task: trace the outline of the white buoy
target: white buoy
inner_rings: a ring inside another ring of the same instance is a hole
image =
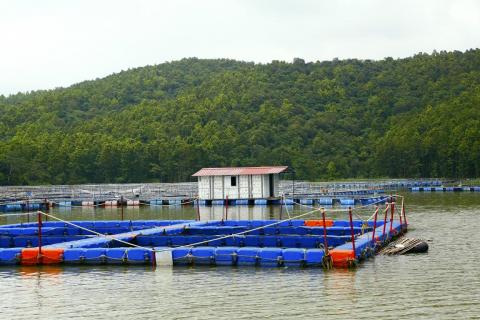
[[[159,251],[155,252],[156,265],[159,266],[173,266],[172,250],[165,250],[163,251]]]

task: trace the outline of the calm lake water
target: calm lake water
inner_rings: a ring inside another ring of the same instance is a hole
[[[238,319],[306,319],[319,317],[350,319],[456,319],[480,318],[480,194],[461,193],[449,194],[416,194],[406,193],[407,212],[410,226],[408,236],[431,240],[429,254],[397,256],[378,256],[363,263],[356,270],[335,270],[326,272],[320,269],[299,269],[295,268],[273,269],[217,267],[173,268],[127,267],[0,267],[0,319]],[[196,214],[193,207],[155,208],[125,209],[125,219],[194,219]],[[117,219],[121,216],[119,209],[73,209],[53,212],[69,220]],[[230,207],[229,218],[250,218],[257,219],[285,217],[286,212],[277,208],[250,208]],[[218,218],[224,214],[222,207],[202,208],[202,219]],[[1,224],[18,222],[19,217],[0,218]],[[294,214],[308,211],[308,208],[298,208]],[[340,218],[344,215],[338,213],[334,215]],[[370,211],[361,214],[368,217]]]

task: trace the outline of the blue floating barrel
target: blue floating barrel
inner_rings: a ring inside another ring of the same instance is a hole
[[[258,254],[260,250],[260,248],[256,247],[242,247],[237,250],[237,265],[242,266],[255,266],[257,263],[258,258]]]
[[[437,192],[441,192],[445,191],[443,187],[436,187],[433,189]]]
[[[434,188],[430,187],[424,187],[423,190],[425,192],[435,191]]]
[[[172,255],[173,263],[176,264],[183,265],[190,264],[191,262],[191,248],[173,248],[172,251]]]
[[[195,204],[196,206],[198,201],[198,205],[204,206],[208,205],[208,201],[206,200],[195,200],[194,202],[194,206]]]
[[[26,211],[32,211],[39,210],[40,208],[40,204],[38,203],[25,203],[23,206],[23,210]]]
[[[212,205],[224,205],[225,201],[226,200],[212,200]]]
[[[160,205],[162,204],[162,200],[150,200],[149,203],[150,205],[157,206],[155,205]]]
[[[298,267],[302,266],[305,262],[305,249],[297,248],[288,248],[290,249],[285,249],[282,251],[282,255],[284,266]]]
[[[150,250],[142,248],[128,248],[125,253],[125,257],[127,262],[130,264],[142,264],[151,262],[152,254]]]
[[[473,187],[473,191],[478,192],[480,192],[480,186],[475,186],[477,187]]]
[[[419,192],[420,190],[420,188],[418,187],[412,187],[411,190],[413,192]]]
[[[182,200],[180,199],[169,199],[171,200],[167,200],[169,201],[169,205],[180,205],[182,204]]]
[[[324,255],[324,250],[322,249],[307,249],[305,255],[305,262],[307,266],[315,267],[322,266],[323,259]]]
[[[235,204],[238,205],[248,205],[249,203],[248,199],[237,199],[236,201],[235,199]]]
[[[210,265],[214,263],[215,253],[215,248],[211,247],[194,247],[196,248],[192,248],[191,252],[193,263],[199,265]]]
[[[72,206],[72,202],[70,201],[60,201],[59,203],[58,201],[58,206],[63,207],[70,207]]]
[[[259,262],[261,266],[268,267],[276,267],[281,265],[282,261],[282,251],[284,251],[280,248],[264,248],[260,250],[259,255]]]
[[[85,263],[92,264],[94,264],[105,263],[106,259],[106,255],[105,257],[106,252],[105,248],[88,248],[90,249],[85,249]]]
[[[299,247],[300,236],[296,235],[289,235],[285,236],[281,236],[279,237],[280,241],[282,247],[289,248],[294,248]]]
[[[267,199],[255,199],[254,202],[255,205],[267,205]]]
[[[85,250],[87,249],[79,248],[69,248],[65,249],[63,255],[65,264],[66,263],[81,263],[85,261]]]
[[[320,241],[322,238],[318,237],[308,236],[304,236],[299,239],[299,246],[302,248],[318,248]]]
[[[12,237],[8,236],[1,236],[0,239],[0,248],[7,248],[12,247]]]
[[[20,204],[6,204],[5,207],[5,211],[7,212],[18,211],[22,211],[22,205]]]
[[[216,265],[225,265],[232,266],[236,264],[237,251],[238,247],[219,247],[215,249],[215,261]]]
[[[323,197],[318,200],[319,201],[319,205],[329,205],[329,206],[333,205],[333,198],[329,197]]]
[[[313,205],[314,201],[313,199],[301,199],[300,202],[301,204],[306,205]]]
[[[343,207],[344,206],[354,205],[354,199],[348,198],[344,198],[340,199],[340,203]]]
[[[287,199],[283,199],[281,202],[281,204],[286,205],[294,205],[294,199],[290,199],[286,198]]]
[[[125,255],[126,248],[108,248],[105,253],[106,257],[106,262],[110,264],[122,264],[126,262],[127,262]]]
[[[263,247],[277,247],[280,245],[280,241],[278,236],[262,236],[260,240],[261,240],[261,245],[262,243]]]
[[[16,264],[20,262],[21,252],[22,248],[10,248],[6,249],[0,249],[0,265],[5,265]]]
[[[246,237],[245,235],[244,245],[250,247],[259,247],[260,245],[260,240],[259,236],[253,235],[247,235]]]
[[[446,186],[445,191],[449,192],[453,192],[454,190],[454,188],[452,187],[447,187]]]

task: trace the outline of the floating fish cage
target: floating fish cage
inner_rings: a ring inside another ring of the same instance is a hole
[[[285,267],[349,267],[373,255],[389,241],[406,231],[407,224],[404,208],[395,212],[395,203],[390,203],[379,213],[378,206],[372,220],[354,220],[349,209],[350,220],[332,220],[328,219],[312,220],[289,219],[283,220],[227,220],[205,221],[183,220],[97,221],[54,221],[42,222],[43,215],[56,220],[62,220],[52,215],[41,212],[38,213],[39,222],[23,223],[0,226],[0,265],[85,264],[104,264],[185,265],[240,266]]]
[[[439,186],[434,187],[426,186],[424,187],[414,187],[410,188],[410,191],[415,192],[480,192],[480,186],[457,186],[453,187],[451,186],[447,187]]]

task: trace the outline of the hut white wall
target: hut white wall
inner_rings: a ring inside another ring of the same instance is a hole
[[[264,187],[264,179],[262,175],[252,175],[252,198],[263,198],[264,196],[264,191],[263,193]]]
[[[199,198],[202,199],[212,199],[211,189],[211,177],[207,176],[201,176],[199,177],[198,178],[198,182]]]
[[[270,184],[269,175],[242,175],[240,176],[236,176],[236,186],[231,185],[231,176],[202,176],[198,177],[199,198],[209,200],[216,199],[225,199],[227,195],[229,199],[240,199],[263,198],[268,198],[270,195]],[[273,174],[273,196],[279,196],[279,174]]]
[[[213,195],[212,199],[224,199],[224,177],[222,176],[213,176]]]
[[[248,199],[252,197],[251,194],[250,190],[251,180],[251,176],[249,175],[243,175],[239,176],[239,199]]]
[[[279,174],[274,174],[274,180],[273,178],[274,184],[274,196],[276,197],[280,196],[279,187],[279,180],[280,182]]]
[[[228,197],[230,199],[239,199],[239,188],[240,190],[239,181],[239,176],[224,176],[224,198]],[[236,182],[234,186],[232,186],[232,177],[234,177]]]

